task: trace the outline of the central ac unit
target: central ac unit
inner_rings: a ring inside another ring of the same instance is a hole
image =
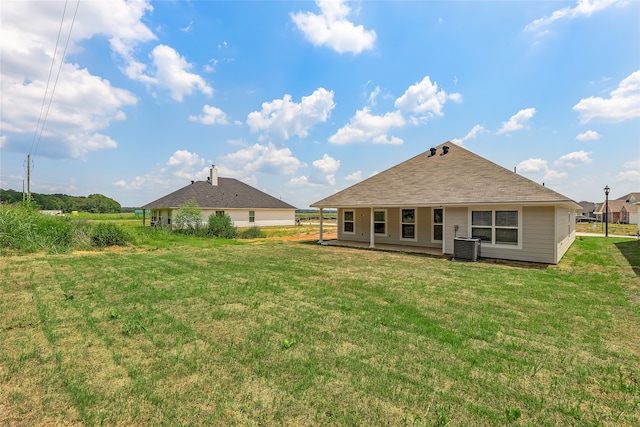
[[[454,239],[454,260],[471,261],[477,261],[480,255],[480,239],[474,238],[468,238],[458,237]]]

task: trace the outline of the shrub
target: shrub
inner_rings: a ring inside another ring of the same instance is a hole
[[[99,247],[114,246],[125,246],[131,241],[131,237],[122,229],[116,225],[111,223],[98,223],[93,229],[91,233],[91,240],[94,245]]]
[[[218,237],[223,238],[232,239],[237,237],[237,229],[233,225],[231,219],[228,215],[210,215],[208,221],[208,232],[210,236]]]
[[[240,238],[245,239],[262,238],[266,237],[265,233],[257,226],[253,226],[240,232],[238,236]]]
[[[202,213],[200,207],[195,199],[191,199],[180,206],[173,219],[173,228],[181,231],[185,231],[189,234],[197,234],[197,231],[202,228]]]

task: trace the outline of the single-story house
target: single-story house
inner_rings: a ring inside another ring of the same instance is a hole
[[[150,210],[151,225],[166,226],[171,225],[172,217],[180,207],[192,199],[197,202],[202,211],[203,224],[207,224],[210,215],[229,215],[235,227],[268,226],[284,226],[295,225],[295,207],[234,178],[228,178],[218,177],[217,167],[212,166],[207,181],[193,181],[188,185],[141,207],[145,211]]]
[[[595,216],[594,212],[597,206],[595,203],[586,201],[582,201],[578,203],[581,207],[579,214],[584,216],[587,217],[593,218]]]
[[[637,209],[634,209],[634,205],[638,202],[640,202],[640,192],[633,192],[619,198],[618,200],[624,200],[627,204],[631,206],[628,210],[629,211],[628,224],[640,224],[639,217]]]
[[[619,223],[626,224],[630,223],[629,220],[629,212],[632,206],[623,200],[615,199],[608,201],[608,206],[607,222],[612,223]],[[600,204],[595,212],[595,214],[601,221],[605,221],[604,213],[607,208],[607,203],[605,202]]]
[[[481,257],[557,264],[576,238],[575,214],[582,207],[567,197],[500,166],[460,146],[447,142],[310,205],[320,209],[337,208],[337,241],[324,242],[321,228],[320,243],[354,243],[374,248],[378,245],[385,246],[433,248],[436,252],[445,255],[454,254],[455,238],[468,238],[479,239]]]

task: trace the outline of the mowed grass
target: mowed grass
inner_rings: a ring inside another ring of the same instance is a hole
[[[407,254],[319,246],[313,243],[262,239],[259,243],[200,245],[174,243],[162,248],[3,258],[0,279],[0,425],[230,425],[253,426],[288,425],[434,426],[523,425],[548,426],[640,426],[640,325],[638,272],[640,241],[580,237],[557,267],[497,262],[464,263]]]

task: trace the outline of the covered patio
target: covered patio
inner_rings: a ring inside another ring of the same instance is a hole
[[[411,253],[447,258],[451,258],[451,254],[443,254],[441,248],[425,247],[404,245],[388,244],[384,244],[376,243],[374,248],[368,242],[344,240],[342,239],[335,239],[333,240],[321,240],[319,243],[325,246],[332,246],[353,248],[366,249],[385,251]]]

